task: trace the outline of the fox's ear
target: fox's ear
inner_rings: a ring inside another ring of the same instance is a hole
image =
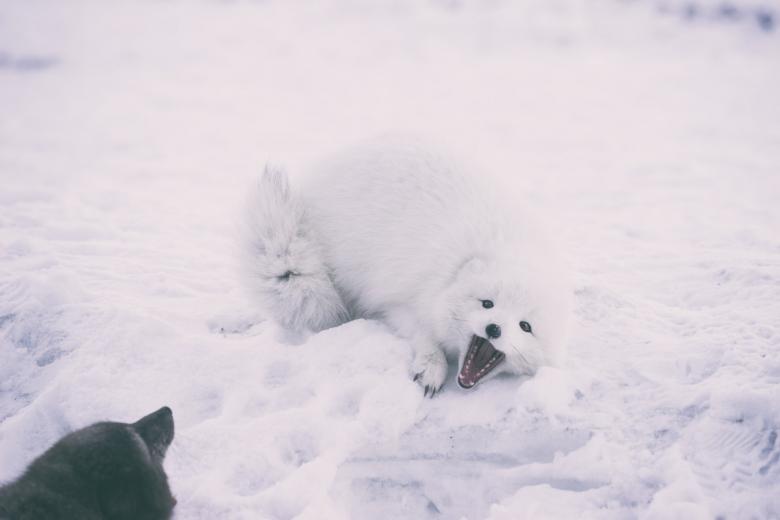
[[[486,267],[486,263],[484,259],[479,257],[473,257],[465,263],[464,268],[467,272],[476,273],[481,273],[485,271]]]
[[[454,277],[456,279],[466,274],[478,274],[484,272],[486,267],[486,263],[484,259],[478,256],[470,256],[457,267]]]
[[[163,457],[174,436],[174,423],[171,409],[166,406],[142,418],[130,426],[142,437],[151,452],[161,458]]]

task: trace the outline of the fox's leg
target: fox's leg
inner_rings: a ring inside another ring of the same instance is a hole
[[[415,309],[402,306],[397,306],[385,311],[383,315],[386,322],[398,336],[408,341],[412,348],[414,357],[411,368],[411,375],[424,389],[425,395],[432,397],[441,389],[447,375],[448,365],[444,353],[435,340],[420,325],[419,313]]]
[[[424,390],[426,395],[434,396],[441,388],[445,380],[447,374],[448,366],[446,358],[442,350],[429,338],[422,335],[418,335],[411,338],[411,341],[414,352],[414,358],[412,364],[412,372],[414,380],[420,383]]]

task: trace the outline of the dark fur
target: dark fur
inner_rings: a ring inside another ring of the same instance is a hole
[[[67,435],[34,461],[18,480],[0,489],[0,520],[168,520],[176,502],[171,493],[162,464],[166,451],[174,437],[174,425],[171,409],[164,407],[132,424],[109,422],[98,423]]]

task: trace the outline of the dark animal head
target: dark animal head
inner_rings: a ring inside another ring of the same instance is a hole
[[[169,520],[176,502],[171,493],[162,464],[166,452],[174,437],[174,426],[171,408],[164,407],[131,424],[110,422],[98,423],[70,434],[50,451],[58,449],[70,459],[79,478],[90,483],[90,487],[95,490],[101,512],[106,520]]]

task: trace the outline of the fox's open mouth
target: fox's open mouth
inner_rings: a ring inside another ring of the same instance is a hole
[[[505,354],[495,349],[489,341],[481,337],[474,335],[471,340],[458,376],[458,383],[462,388],[467,389],[474,387],[478,382],[488,374],[505,359]]]

